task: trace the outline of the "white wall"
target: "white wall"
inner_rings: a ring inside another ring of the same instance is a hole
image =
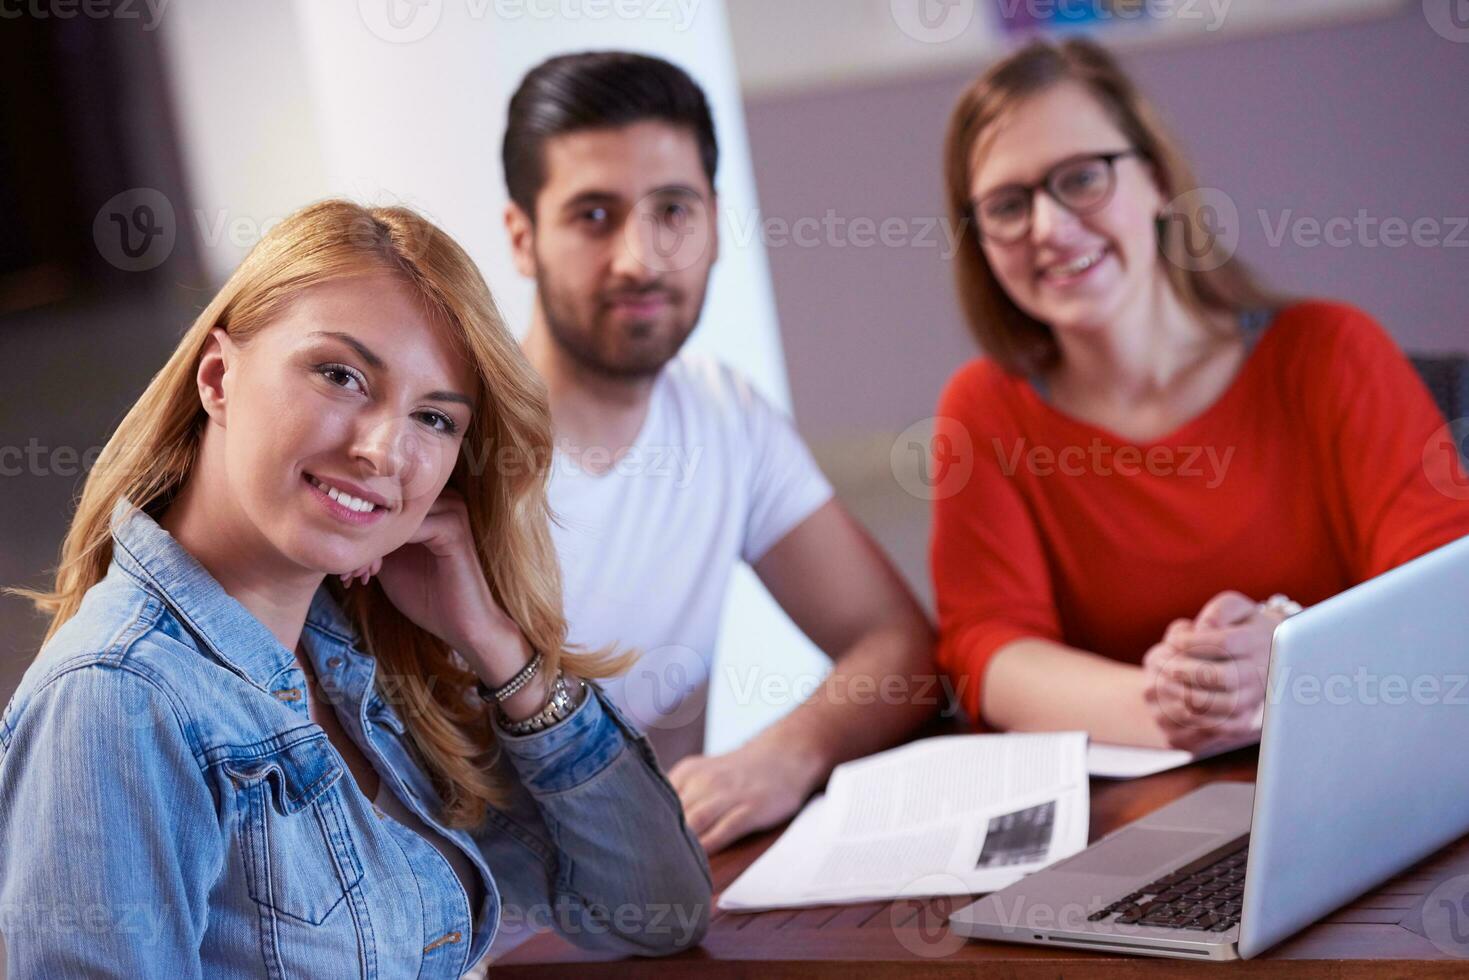
[[[729,0],[731,26],[745,93],[762,98],[812,90],[835,90],[948,73],[973,74],[1012,42],[1001,29],[1000,12],[1029,11],[1043,16],[1065,10],[1100,11],[1133,9],[1107,0]],[[1099,37],[1114,48],[1228,38],[1308,25],[1333,24],[1395,12],[1420,0],[1146,0],[1149,19],[1114,17],[1096,23]]]
[[[526,70],[552,54],[592,48],[625,48],[669,58],[691,72],[709,95],[722,150],[718,183],[723,213],[748,224],[758,205],[723,0],[436,0],[271,0],[244,5],[227,0],[190,0],[164,20],[186,162],[197,211],[243,215],[262,226],[311,199],[338,194],[368,203],[404,203],[425,212],[461,242],[480,266],[512,325],[520,331],[528,325],[534,287],[515,273],[500,220],[506,198],[498,155],[508,97]],[[795,679],[825,672],[826,660],[779,611],[747,568],[736,576],[725,616],[710,712],[709,749],[731,748],[788,709],[790,704],[735,704],[729,670],[746,679],[750,667]],[[714,354],[743,371],[776,403],[789,409],[790,401],[766,256],[758,236],[726,235],[693,348]],[[247,246],[225,238],[200,242],[216,280],[229,273]]]

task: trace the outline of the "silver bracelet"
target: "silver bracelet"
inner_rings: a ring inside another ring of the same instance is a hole
[[[565,719],[581,704],[586,688],[586,682],[575,677],[577,687],[575,691],[567,684],[564,671],[559,670],[552,684],[550,697],[546,705],[535,714],[521,721],[511,721],[500,707],[496,707],[499,725],[505,733],[515,736],[529,735],[543,730]]]
[[[531,680],[542,664],[543,657],[540,651],[536,651],[530,660],[505,684],[498,688],[492,690],[481,681],[477,681],[476,690],[482,700],[489,702],[502,703],[523,689]]]

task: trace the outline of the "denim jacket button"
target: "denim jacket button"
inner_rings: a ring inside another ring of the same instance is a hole
[[[342,658],[337,656],[332,656],[327,659],[326,664],[327,667],[334,670],[340,667],[342,663]]]
[[[301,690],[298,688],[288,688],[273,692],[275,697],[284,702],[294,702],[301,700]]]

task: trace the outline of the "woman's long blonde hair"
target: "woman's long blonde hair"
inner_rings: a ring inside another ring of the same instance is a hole
[[[123,497],[157,519],[186,482],[194,466],[206,419],[195,381],[209,331],[219,326],[241,345],[278,317],[302,290],[334,280],[389,271],[414,288],[432,314],[448,325],[460,354],[476,367],[479,407],[468,426],[461,453],[448,482],[465,500],[482,568],[495,598],[546,660],[542,669],[553,675],[559,665],[582,677],[608,677],[622,666],[609,652],[568,652],[558,563],[550,535],[546,487],[551,466],[552,438],[546,389],[506,328],[488,287],[466,252],[441,229],[406,207],[366,208],[338,199],[305,206],[278,224],[256,245],[181,339],[180,345],[115,430],[90,471],[61,551],[53,590],[10,589],[52,617],[45,641],[76,612],[87,590],[104,577],[113,556],[109,514]],[[393,678],[392,696],[444,802],[446,822],[458,827],[476,827],[500,794],[489,770],[497,748],[484,705],[470,695],[476,679],[442,640],[420,628],[395,608],[378,585],[348,590],[329,574],[328,587],[360,634],[364,650],[379,661],[378,679]]]

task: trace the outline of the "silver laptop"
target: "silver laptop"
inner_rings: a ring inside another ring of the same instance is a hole
[[[1469,831],[1469,633],[1469,537],[1465,537],[1285,620],[1274,634],[1256,784],[1216,781],[1103,838],[1084,851],[951,914],[951,928],[966,937],[1198,960],[1252,958]]]

